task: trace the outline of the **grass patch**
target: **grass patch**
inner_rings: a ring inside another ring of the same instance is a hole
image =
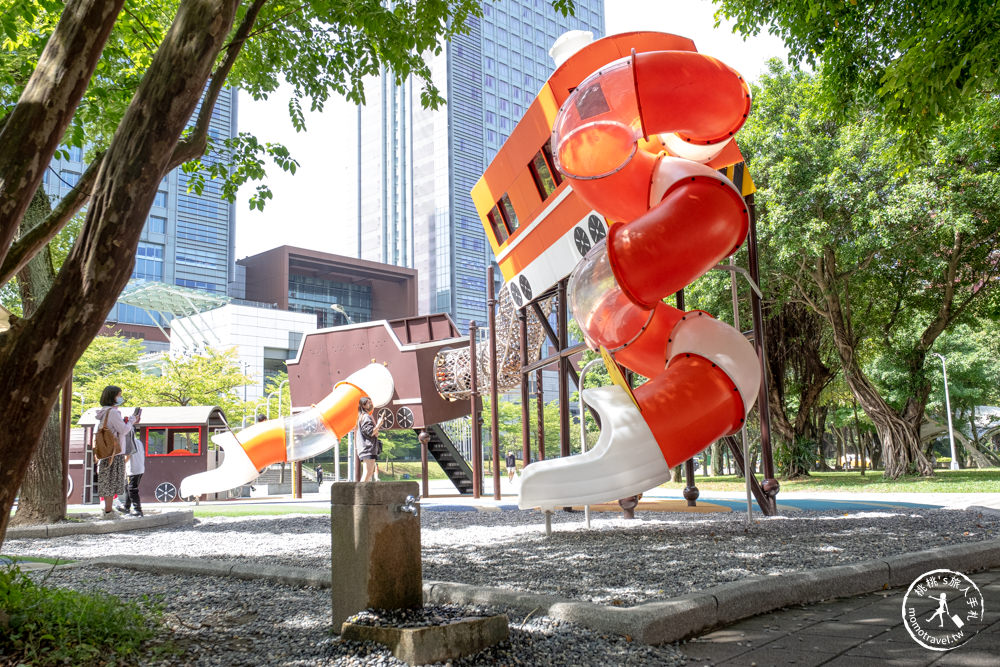
[[[817,491],[895,493],[1000,493],[1000,467],[987,469],[936,470],[933,477],[927,478],[910,476],[894,480],[885,479],[881,471],[868,471],[864,477],[857,471],[811,472],[808,477],[789,480],[779,480],[783,491]],[[743,478],[731,475],[716,477],[696,476],[696,484],[700,491],[742,491],[746,488]],[[668,483],[660,488],[682,490],[686,483]]]
[[[269,515],[308,514],[329,514],[330,509],[310,507],[301,507],[293,504],[285,505],[261,505],[242,504],[229,507],[214,505],[193,507],[194,515],[197,518],[220,517],[235,517]]]
[[[379,460],[378,465],[381,479],[389,481],[399,481],[404,479],[404,475],[409,475],[409,480],[420,480],[422,476],[420,461],[399,461],[387,462]],[[428,462],[428,479],[447,479],[446,475],[439,464],[432,457]],[[324,471],[324,480],[330,482],[333,478],[333,471],[335,466],[331,463],[322,464]],[[341,479],[347,479],[348,468],[346,463],[341,463]]]
[[[75,562],[72,560],[46,557],[21,556],[0,554],[1,557],[9,559],[14,562],[24,562],[45,563],[55,565],[65,564]]]
[[[27,664],[45,667],[52,665],[95,665],[137,663],[142,643],[156,635],[162,615],[162,607],[147,598],[140,604],[128,603],[104,593],[86,594],[67,589],[51,588],[36,583],[14,565],[0,569],[0,652],[4,657],[4,664]]]

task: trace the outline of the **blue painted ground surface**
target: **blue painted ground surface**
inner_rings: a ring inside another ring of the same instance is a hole
[[[935,509],[940,506],[935,505],[905,502],[896,502],[860,500],[822,499],[783,499],[778,495],[778,511],[784,510],[803,511],[873,511],[889,509]],[[699,498],[700,501],[729,507],[735,511],[746,511],[746,500]],[[753,502],[755,511],[759,510],[757,503]]]
[[[936,509],[938,505],[907,502],[863,500],[821,499],[798,499],[792,498],[782,499],[779,494],[778,511],[870,511],[910,509]],[[500,510],[507,511],[519,509],[516,504],[506,504],[495,506],[479,506],[463,504],[428,504],[422,506],[423,511],[493,511]],[[728,507],[735,511],[745,511],[746,505],[745,500],[733,499],[720,499],[702,496],[700,502]],[[754,511],[760,510],[754,501]]]

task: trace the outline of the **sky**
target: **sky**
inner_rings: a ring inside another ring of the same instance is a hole
[[[343,100],[330,100],[322,113],[306,113],[306,132],[296,132],[289,121],[287,109],[288,92],[279,90],[267,101],[257,102],[241,91],[239,101],[239,130],[255,134],[261,142],[281,142],[300,163],[294,176],[272,166],[268,171],[267,183],[273,193],[263,212],[248,209],[247,202],[256,184],[241,188],[236,205],[236,257],[240,259],[284,244],[350,256],[356,256],[356,106]],[[726,23],[714,29],[714,7],[709,0],[605,0],[605,31],[609,34],[639,30],[654,30],[676,34],[693,39],[699,51],[718,58],[739,71],[750,81],[756,80],[767,60],[773,57],[785,58],[786,50],[779,39],[770,35],[760,35],[743,42]]]

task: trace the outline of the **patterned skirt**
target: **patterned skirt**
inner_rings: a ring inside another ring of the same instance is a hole
[[[111,458],[102,460],[98,462],[98,496],[105,498],[112,498],[116,495],[124,495],[126,486],[125,483],[125,457],[122,455],[116,455]]]

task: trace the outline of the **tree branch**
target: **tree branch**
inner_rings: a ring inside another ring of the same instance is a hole
[[[0,285],[7,283],[11,278],[22,270],[33,257],[49,243],[78,211],[84,206],[91,196],[98,172],[103,161],[103,152],[90,163],[77,184],[59,203],[44,220],[14,242],[0,266]]]
[[[67,4],[34,70],[17,103],[0,132],[0,220],[0,258],[5,257],[17,233],[21,219],[42,180],[43,172],[61,141],[95,69],[103,49],[125,0],[79,0]]]
[[[203,99],[197,120],[190,134],[178,143],[171,158],[168,169],[172,169],[204,154],[207,146],[209,125],[215,105],[227,78],[249,36],[259,13],[268,0],[255,0],[244,16],[232,39],[225,48],[226,54],[222,61],[213,73]]]

